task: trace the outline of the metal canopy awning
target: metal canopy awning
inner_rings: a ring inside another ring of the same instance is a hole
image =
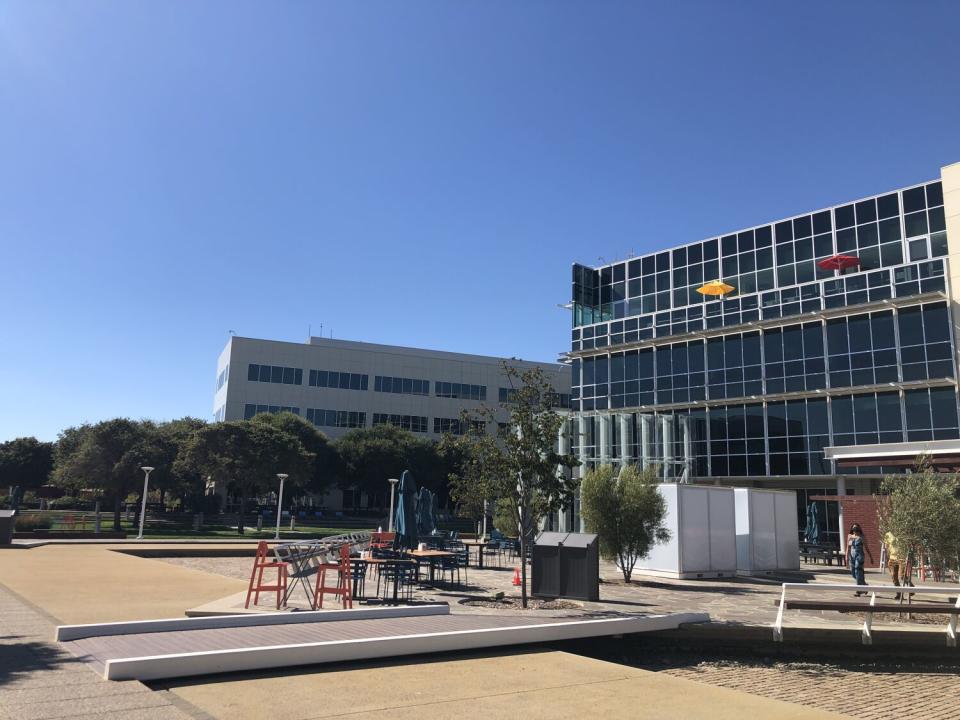
[[[947,469],[960,468],[960,439],[939,440],[828,447],[824,449],[825,459],[836,461],[839,467],[891,466],[898,467],[911,467],[916,465],[919,457],[924,457],[933,466],[939,469]]]

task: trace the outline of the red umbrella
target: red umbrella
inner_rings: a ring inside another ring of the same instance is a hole
[[[853,256],[841,254],[837,254],[817,262],[818,267],[825,270],[843,270],[852,267],[858,266],[860,262],[859,258]]]

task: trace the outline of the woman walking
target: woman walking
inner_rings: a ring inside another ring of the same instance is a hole
[[[857,585],[861,585],[866,586],[864,574],[864,552],[869,556],[871,563],[873,562],[872,554],[865,541],[861,527],[858,523],[854,523],[851,528],[847,538],[847,560],[850,571]],[[858,597],[864,592],[858,591],[854,595]]]

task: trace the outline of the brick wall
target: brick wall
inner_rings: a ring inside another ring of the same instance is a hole
[[[872,495],[861,495],[859,496],[843,496],[839,498],[842,508],[844,523],[844,542],[850,527],[855,523],[859,523],[863,531],[865,544],[874,557],[872,563],[869,554],[865,558],[865,567],[875,568],[879,567],[882,542],[882,538],[879,528],[879,522],[877,510],[877,497]]]

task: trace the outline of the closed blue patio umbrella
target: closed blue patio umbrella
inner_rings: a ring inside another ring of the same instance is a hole
[[[399,549],[416,549],[418,542],[418,536],[416,510],[416,498],[417,490],[415,481],[410,471],[404,470],[401,476],[397,491],[398,495],[394,521],[394,528],[396,533],[395,546]]]
[[[810,517],[811,515],[811,526],[807,541],[813,544],[818,544],[820,533],[819,508],[817,502],[811,502]]]
[[[433,515],[434,494],[428,489],[422,486],[417,495],[416,511],[417,515],[417,526],[419,537],[423,538],[434,534],[436,528],[436,524]]]

